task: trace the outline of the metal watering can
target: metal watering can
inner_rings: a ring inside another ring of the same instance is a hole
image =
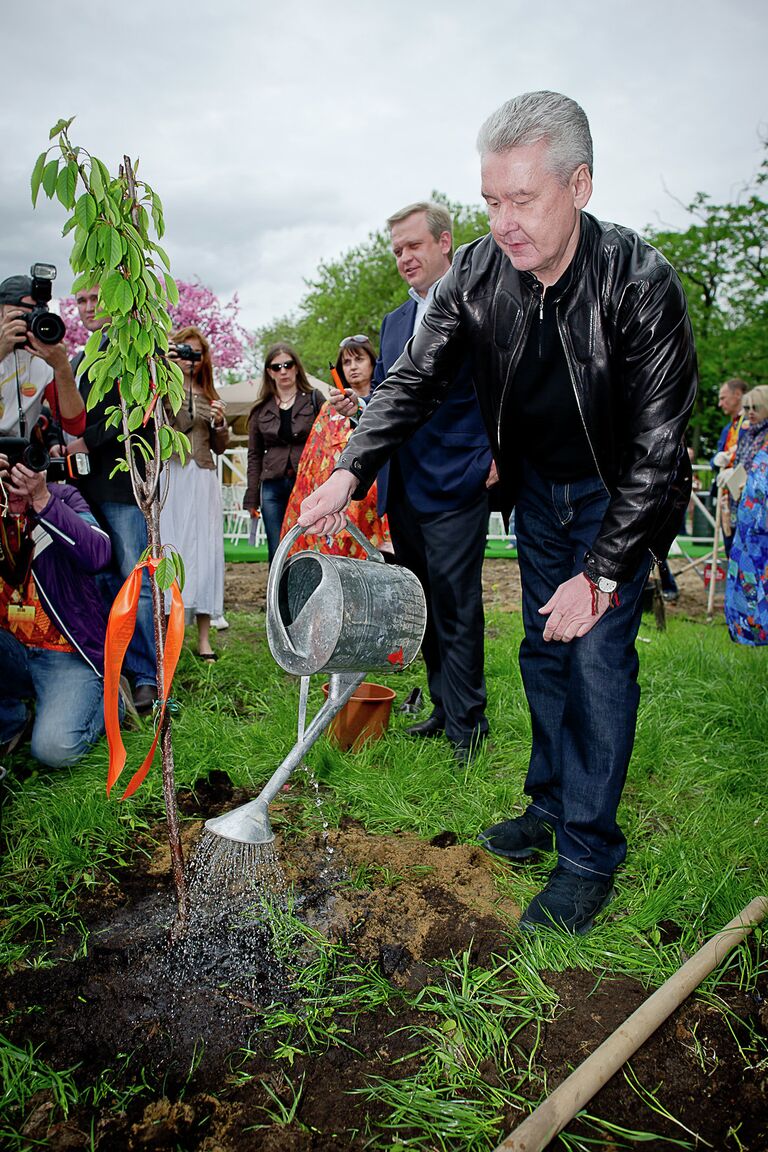
[[[204,823],[207,830],[223,837],[243,843],[265,844],[274,840],[267,807],[302,760],[304,755],[351,697],[369,670],[392,672],[410,664],[419,651],[426,625],[426,601],[419,581],[409,570],[385,562],[382,555],[351,522],[345,527],[367,553],[366,561],[305,550],[286,561],[287,554],[303,529],[299,524],[284,537],[274,557],[267,585],[267,638],[273,658],[285,671],[301,677],[298,741],[254,801]],[[309,676],[317,671],[329,675],[328,697],[305,731]]]

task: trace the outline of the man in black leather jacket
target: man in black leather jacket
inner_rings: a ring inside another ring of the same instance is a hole
[[[480,837],[486,849],[517,862],[556,845],[559,860],[548,882],[523,913],[522,927],[553,926],[583,934],[613,896],[613,874],[626,856],[626,842],[615,819],[634,740],[638,701],[636,639],[641,613],[641,599],[651,557],[664,558],[690,495],[690,463],[682,441],[696,390],[695,350],[682,286],[666,260],[629,229],[597,221],[584,211],[592,190],[592,148],[588,120],[579,105],[557,93],[535,92],[511,100],[485,121],[479,136],[483,195],[488,205],[491,234],[459,250],[420,327],[369,405],[329,481],[305,501],[300,521],[317,532],[334,531],[350,498],[362,496],[384,459],[440,404],[450,364],[470,350],[478,397],[507,501],[515,504],[525,632],[519,658],[532,720],[532,751],[525,789],[531,801],[523,815],[490,827]]]

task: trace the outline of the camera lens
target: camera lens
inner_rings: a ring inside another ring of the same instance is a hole
[[[43,472],[47,470],[50,462],[49,454],[41,444],[32,441],[25,449],[22,456],[22,463],[33,472]]]
[[[65,325],[59,316],[46,310],[47,311],[37,311],[28,318],[28,330],[42,343],[49,345],[57,344],[63,339],[66,331]]]

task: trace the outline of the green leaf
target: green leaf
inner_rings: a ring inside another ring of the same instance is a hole
[[[88,265],[92,268],[99,262],[99,252],[102,241],[101,237],[103,233],[103,229],[98,227],[89,233],[85,254]]]
[[[52,140],[57,135],[63,131],[66,131],[70,126],[75,118],[74,116],[68,119],[59,119],[55,125],[51,129],[49,135],[49,140]]]
[[[134,405],[133,376],[123,375],[120,381],[119,388],[120,393],[128,407]]]
[[[170,271],[170,263],[169,258],[165,250],[161,246],[157,244],[153,244],[152,246],[159,256],[168,271]]]
[[[102,183],[102,186],[105,193],[109,190],[111,182],[110,174],[105,164],[98,157],[92,157],[92,168],[97,166]]]
[[[48,152],[42,152],[36,161],[31,177],[31,195],[33,207],[35,206],[37,199]]]
[[[96,219],[97,213],[97,208],[95,199],[88,191],[80,196],[75,205],[74,212],[74,216],[77,223],[87,230],[90,230]]]
[[[142,269],[142,256],[134,244],[130,242],[126,242],[126,254],[130,273],[133,280],[137,280],[140,278]]]
[[[183,559],[180,553],[174,550],[171,554],[171,557],[175,568],[177,583],[182,591],[185,583],[185,569]]]
[[[148,237],[149,225],[149,218],[145,208],[141,205],[139,205],[137,211],[138,225],[138,229],[145,241]]]
[[[106,310],[109,314],[113,309],[113,301],[114,293],[121,278],[120,273],[114,269],[101,281],[101,291],[102,299]]]
[[[73,214],[67,221],[64,226],[62,230],[62,237],[68,235],[71,230],[77,226],[78,222]],[[86,242],[84,238],[83,243]]]
[[[106,310],[111,315],[116,313],[125,314],[129,312],[133,306],[134,300],[134,294],[130,284],[122,276],[118,270],[110,272],[102,286],[102,293]]]
[[[139,365],[134,375],[133,382],[133,390],[134,398],[140,403],[144,403],[149,394],[149,374],[146,362],[142,361]]]
[[[46,164],[43,170],[41,181],[44,190],[49,199],[55,194],[59,164],[59,158],[54,158]]]
[[[129,413],[128,418],[128,425],[129,431],[134,432],[140,427],[143,417],[143,413],[141,407],[133,407]]]
[[[98,162],[92,157],[89,178],[89,184],[91,192],[97,201],[102,201],[105,192],[104,184]]]
[[[91,287],[93,275],[89,269],[80,273],[73,282],[71,291],[74,296],[81,290]]]
[[[185,464],[190,451],[190,442],[186,435],[174,429],[172,433],[174,451],[179,455],[182,465]]]
[[[162,591],[167,591],[171,586],[176,575],[173,561],[167,557],[163,557],[158,563],[154,574],[156,582]]]
[[[73,208],[75,200],[75,192],[77,181],[78,168],[74,162],[69,162],[66,166],[62,167],[58,175],[56,185],[56,195],[65,208],[69,209]]]
[[[88,233],[81,229],[77,233],[70,257],[70,263],[73,268],[80,268],[83,255],[88,239]]]
[[[179,301],[179,291],[175,279],[169,274],[165,274],[164,278],[169,302],[173,306],[178,305]]]
[[[115,310],[123,314],[127,313],[132,309],[134,302],[134,293],[130,284],[127,280],[121,278],[120,283],[114,294]]]
[[[115,268],[121,261],[123,254],[123,242],[117,230],[113,226],[108,226],[108,239],[105,245],[105,262],[108,268]]]

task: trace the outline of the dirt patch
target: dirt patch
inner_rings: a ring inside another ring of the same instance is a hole
[[[423,1059],[425,1012],[417,1008],[419,993],[448,979],[441,962],[467,951],[472,965],[487,966],[511,947],[518,910],[498,898],[490,858],[445,830],[427,844],[414,835],[372,836],[350,821],[325,836],[314,830],[279,842],[280,861],[303,923],[343,949],[347,964],[386,983],[393,995],[363,1011],[335,1010],[323,1023],[338,1040],[308,1050],[287,1025],[267,1029],[261,1025],[269,1004],[279,1000],[289,1018],[305,1022],[311,1011],[266,943],[250,948],[248,995],[238,991],[226,968],[233,946],[231,937],[211,930],[209,946],[194,973],[169,958],[169,932],[174,912],[164,831],[159,827],[129,870],[81,899],[78,910],[88,930],[86,949],[74,934],[55,941],[55,925],[43,950],[44,962],[0,977],[1,1029],[12,1043],[37,1048],[36,1058],[57,1070],[69,1069],[78,1093],[65,1117],[49,1087],[34,1092],[21,1115],[5,1117],[24,1136],[7,1147],[139,1152],[296,1152],[393,1147],[386,1106],[359,1095],[377,1075],[394,1081],[414,1073]],[[725,1014],[703,1001],[689,1001],[594,1098],[587,1111],[623,1128],[658,1134],[642,1147],[659,1152],[682,1140],[700,1148],[697,1136],[722,1152],[764,1152],[768,1147],[768,977],[763,975],[754,994],[722,990]],[[539,1093],[553,1088],[644,1000],[646,992],[637,982],[576,971],[549,975],[559,1007],[519,1033],[520,1071],[486,1062],[481,1078],[509,1092],[498,1138],[519,1123],[525,1112],[510,1102],[530,1059]],[[217,771],[180,796],[187,853],[200,837],[200,814],[209,816],[249,799]],[[263,610],[267,570],[264,564],[227,565],[226,607],[244,611]],[[520,610],[519,570],[515,561],[494,559],[483,566],[486,607]],[[707,596],[699,576],[691,571],[680,579],[681,597],[669,611],[702,619]],[[624,1148],[581,1119],[568,1129],[596,1147]],[[404,1123],[396,1132],[402,1147],[437,1148]],[[343,992],[351,978],[343,968],[327,976]],[[466,1152],[445,1130],[439,1147]],[[666,941],[679,931],[670,924],[659,926]]]
[[[446,831],[427,844],[413,835],[373,836],[349,821],[325,838],[319,831],[280,841],[279,858],[305,924],[344,948],[345,965],[333,972],[333,949],[327,955],[329,987],[348,989],[351,971],[369,973],[392,989],[392,996],[358,1012],[347,1006],[319,1016],[338,1039],[309,1052],[287,1027],[262,1028],[261,1019],[275,998],[294,1019],[311,1019],[313,1008],[294,989],[268,947],[255,949],[249,1002],[222,981],[225,940],[206,951],[209,973],[169,966],[168,933],[173,913],[162,827],[143,846],[152,850],[82,911],[89,927],[88,947],[71,936],[48,948],[45,967],[30,966],[0,978],[0,1004],[6,1036],[17,1045],[32,1043],[39,1059],[56,1069],[70,1069],[80,1095],[65,1119],[46,1088],[34,1094],[26,1110],[23,1147],[173,1152],[296,1152],[393,1146],[384,1126],[389,1110],[359,1094],[375,1076],[399,1080],[419,1068],[424,1040],[419,1030],[432,1020],[417,1004],[420,991],[447,981],[440,963],[468,949],[473,966],[508,951],[518,910],[498,901],[490,858]],[[656,1152],[685,1136],[681,1123],[720,1150],[764,1151],[768,1144],[768,1063],[753,1037],[768,1026],[765,998],[724,991],[730,1021],[705,1002],[690,1001],[642,1048],[626,1073],[615,1076],[588,1107],[591,1114],[630,1129],[658,1134],[642,1146]],[[560,1006],[517,1035],[521,1075],[529,1058],[540,1081],[552,1089],[646,998],[644,989],[630,979],[601,980],[593,973],[571,971],[548,976]],[[187,817],[224,809],[244,798],[220,772],[180,798]],[[513,1087],[515,1069],[499,1068],[490,1059],[481,1074],[489,1084]],[[406,1124],[397,1132],[403,1147],[431,1148]],[[511,1103],[500,1120],[506,1132],[523,1118]],[[188,849],[201,833],[197,818],[184,826]],[[675,1122],[647,1105],[648,1092],[676,1118]],[[595,1138],[595,1130],[581,1120],[568,1130]],[[443,1148],[464,1151],[445,1131]]]
[[[229,563],[226,567],[225,594],[225,608],[243,611],[264,611],[266,597],[267,565],[260,563]],[[487,559],[483,567],[483,584],[485,608],[519,612],[521,605],[520,580],[517,561],[513,559]],[[706,618],[707,606],[707,590],[697,569],[688,569],[677,578],[680,592],[677,602],[666,604],[666,610],[670,615],[702,620]],[[685,559],[674,557],[670,563],[673,573],[681,572],[686,563]],[[719,587],[716,602],[716,614],[722,610],[722,594]],[[704,560],[696,565],[702,572]]]

